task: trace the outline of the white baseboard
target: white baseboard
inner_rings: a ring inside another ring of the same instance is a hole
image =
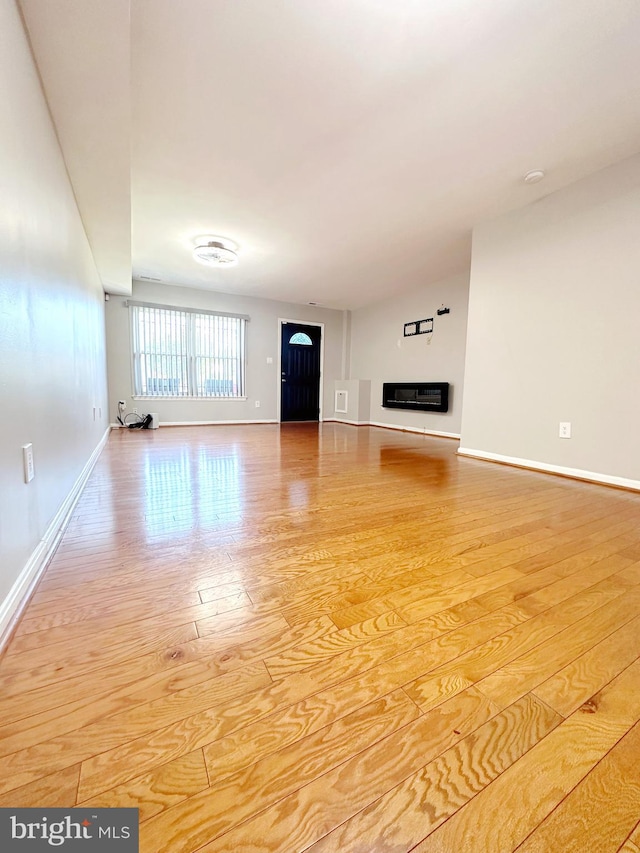
[[[456,451],[459,455],[538,471],[590,482],[618,487],[636,491],[640,491],[640,481],[579,469],[572,468],[515,457],[507,456],[484,451],[461,447]]]
[[[222,425],[240,425],[263,424],[274,424],[279,422],[274,419],[266,419],[242,420],[234,419],[232,420],[200,421],[176,422],[166,422],[160,421],[160,427],[165,426],[189,426]]]
[[[320,423],[334,422],[357,426],[373,426],[401,431],[447,438],[460,439],[460,434],[405,426],[401,425],[367,421],[358,421],[335,416],[327,418],[323,418]],[[266,424],[277,424],[281,422],[273,419],[253,420],[228,420],[172,422],[160,421],[159,427],[208,426]],[[116,423],[111,425],[113,429],[123,429],[121,425]]]
[[[71,489],[17,578],[8,595],[0,605],[0,652],[8,640],[41,575],[55,551],[64,532],[83,489],[108,438],[111,428],[108,427]]]
[[[350,419],[334,416],[329,418],[325,418],[323,422],[331,422],[342,423],[350,425],[359,426],[365,426],[369,425],[369,421],[358,421]]]
[[[159,421],[159,428],[166,427],[198,426],[219,425],[239,425],[262,424],[275,424],[280,422],[275,419],[266,419],[240,420],[235,419],[231,420],[201,421],[172,422]],[[114,429],[123,429],[124,427],[117,423],[110,425]]]
[[[442,431],[432,430],[427,428],[415,427],[379,422],[370,421],[368,425],[372,426],[426,435],[456,439],[460,440],[460,434]]]
[[[390,429],[394,430],[438,437],[450,438],[460,440],[460,434],[441,431],[431,430],[424,428],[378,422],[366,421],[357,421],[339,417],[334,415],[333,417],[324,419],[324,422],[334,422],[357,426],[369,426]]]

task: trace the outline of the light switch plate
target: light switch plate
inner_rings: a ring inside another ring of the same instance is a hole
[[[22,447],[23,455],[24,477],[24,482],[27,483],[31,482],[34,478],[35,474],[33,455],[33,445],[30,443]]]

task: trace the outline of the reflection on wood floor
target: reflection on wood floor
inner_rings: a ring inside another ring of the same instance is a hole
[[[143,853],[394,851],[484,852],[639,851],[640,832],[640,495],[458,457],[452,440],[335,424],[172,428],[112,433],[63,539],[0,664],[0,806],[138,806]]]

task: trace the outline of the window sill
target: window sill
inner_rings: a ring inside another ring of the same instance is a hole
[[[131,399],[143,401],[167,401],[174,402],[178,401],[197,402],[241,402],[249,400],[247,396],[237,397],[207,396],[200,396],[196,397],[190,396],[141,396],[133,395]]]

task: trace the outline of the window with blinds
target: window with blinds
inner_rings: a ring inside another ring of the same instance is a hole
[[[200,397],[235,398],[244,396],[245,352],[245,318],[205,312],[129,303],[131,319],[134,389],[134,395],[141,397]]]

